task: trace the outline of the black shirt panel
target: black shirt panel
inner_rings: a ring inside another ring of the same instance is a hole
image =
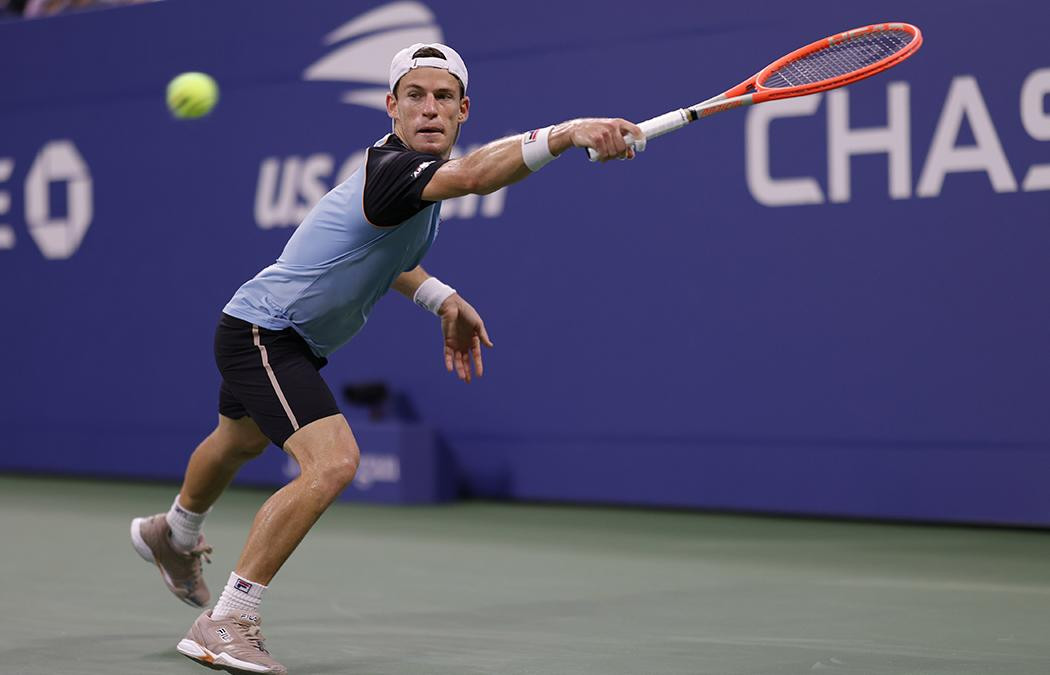
[[[414,151],[406,147],[395,134],[390,134],[383,144],[370,148],[367,153],[363,194],[363,207],[365,216],[372,225],[387,227],[399,225],[435,202],[422,200],[422,192],[438,168],[448,161],[436,155]]]

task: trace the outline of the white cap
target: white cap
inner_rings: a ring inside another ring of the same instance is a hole
[[[461,81],[465,92],[467,87],[468,81],[467,69],[460,55],[452,48],[440,43],[416,43],[399,51],[391,61],[389,77],[390,92],[393,92],[398,81],[411,70],[420,67],[433,67],[447,70]],[[444,59],[433,57],[411,58],[415,52],[426,47],[435,48],[445,55]]]

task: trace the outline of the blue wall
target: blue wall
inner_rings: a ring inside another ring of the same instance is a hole
[[[457,47],[470,66],[472,113],[459,142],[464,150],[500,136],[576,116],[613,115],[638,120],[714,95],[801,43],[876,20],[906,20],[923,28],[927,44],[903,66],[835,95],[726,113],[657,141],[638,160],[595,167],[575,152],[497,195],[447,205],[441,235],[424,266],[459,289],[483,313],[495,342],[483,381],[464,387],[443,372],[437,322],[396,294],[379,304],[366,330],[334,357],[325,374],[331,384],[382,378],[408,395],[448,448],[464,493],[483,496],[1050,525],[1050,320],[1046,293],[1050,285],[1050,59],[1043,34],[1050,10],[1032,2],[884,2],[875,15],[853,3],[813,2],[802,12],[735,4],[669,3],[656,13],[572,0],[555,15],[501,3],[182,0],[0,26],[0,322],[1,466],[24,468],[87,455],[99,470],[124,451],[183,458],[214,423],[218,378],[211,358],[211,334],[219,310],[238,285],[277,256],[299,215],[342,174],[357,152],[389,130],[384,113],[364,104],[383,84],[390,53],[407,42],[439,38]],[[222,100],[211,117],[190,123],[171,120],[162,101],[167,79],[184,70],[210,71],[222,85]],[[846,157],[868,140],[883,151]],[[1000,44],[993,53],[970,49],[977,42]],[[324,60],[347,49],[342,65]]]

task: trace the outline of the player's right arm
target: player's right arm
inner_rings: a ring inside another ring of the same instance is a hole
[[[488,194],[524,178],[532,173],[524,161],[520,134],[488,143],[465,156],[445,163],[434,174],[422,192],[422,199],[429,201],[438,201],[468,194]],[[634,154],[627,146],[623,136],[628,133],[638,140],[645,136],[637,126],[623,119],[576,119],[556,125],[549,134],[548,147],[551,154],[557,156],[573,147],[593,148],[598,154],[599,161],[621,158],[633,158]]]

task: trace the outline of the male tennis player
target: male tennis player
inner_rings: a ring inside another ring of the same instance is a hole
[[[482,345],[493,347],[479,314],[456,292],[418,266],[437,235],[441,200],[468,194],[486,194],[524,178],[572,146],[593,148],[601,161],[634,156],[623,135],[643,138],[638,127],[621,119],[576,120],[489,143],[461,159],[448,158],[469,109],[467,68],[457,52],[443,44],[415,44],[397,53],[391,62],[387,108],[394,130],[369,149],[363,166],[320,200],[291,237],[279,259],[242,286],[225,307],[215,337],[215,356],[221,375],[218,427],[192,453],[181,489],[168,512],[132,520],[131,541],[141,557],[156,564],[169,591],[191,606],[206,607],[211,597],[202,575],[201,561],[210,551],[201,532],[205,516],[245,461],[259,455],[271,441],[295,458],[302,474],[271,496],[257,513],[238,562],[213,609],[203,612],[177,647],[181,653],[209,667],[249,673],[287,673],[264,647],[259,608],[265,589],[313,524],[354,477],[360,453],[350,428],[319,372],[328,356],[361,329],[373,305],[391,286],[441,318],[446,368],[465,382],[483,374]]]

